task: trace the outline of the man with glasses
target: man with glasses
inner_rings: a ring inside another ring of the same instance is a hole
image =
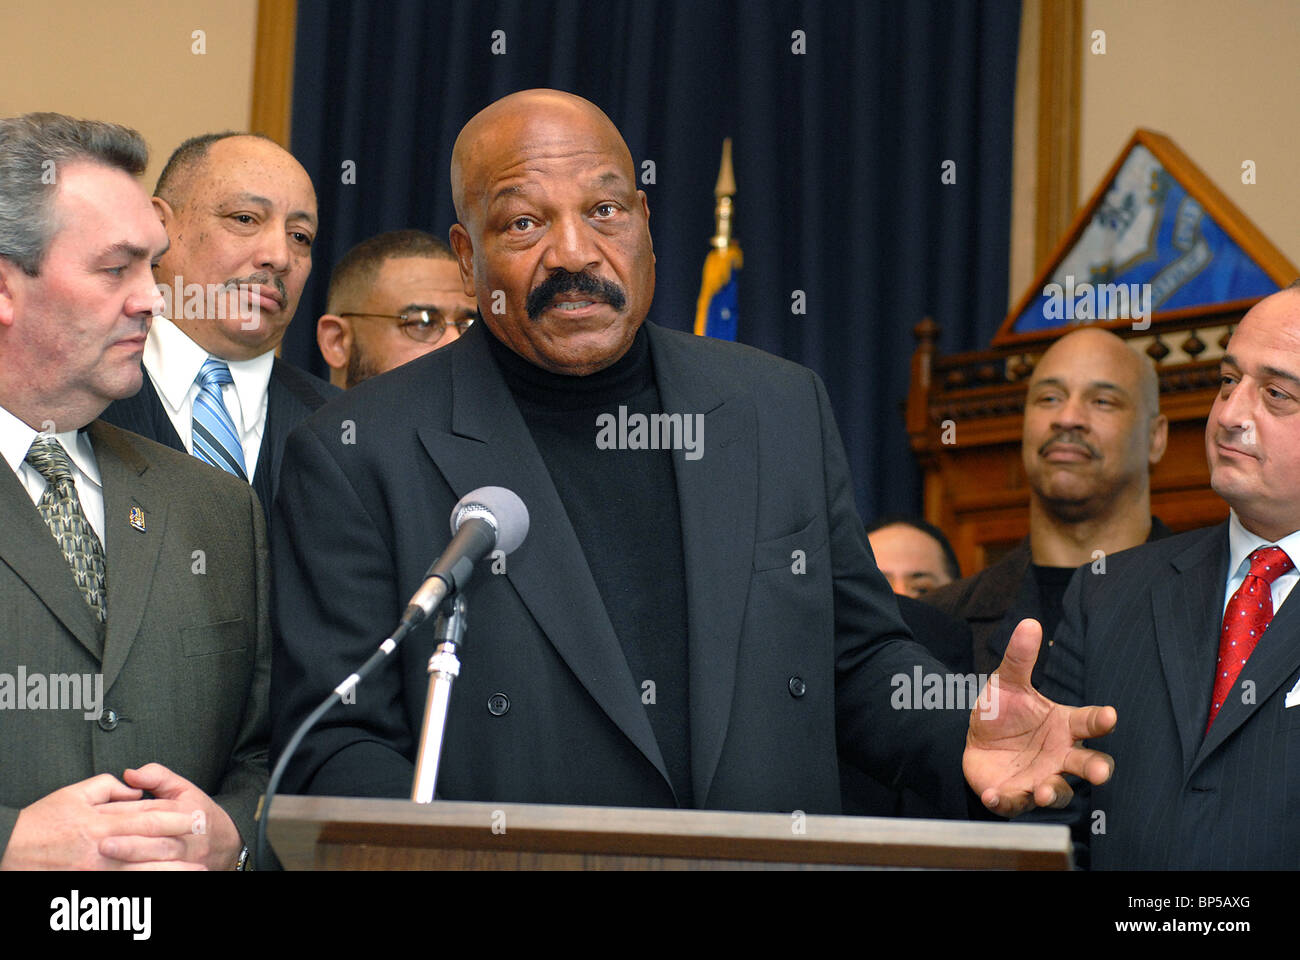
[[[411,229],[382,233],[359,243],[341,259],[330,278],[326,313],[317,322],[317,343],[326,362],[331,368],[330,382],[346,389],[455,341],[477,317],[476,300],[464,294],[457,264],[450,247],[426,232]]]
[[[170,157],[155,187],[154,208],[172,243],[153,272],[165,301],[164,313],[154,320],[143,355],[144,382],[139,394],[110,404],[102,419],[195,457],[250,483],[268,513],[274,498],[284,444],[291,430],[337,392],[332,386],[276,358],[275,352],[286,332],[311,269],[311,247],[318,226],[316,196],[308,174],[292,155],[264,136],[226,132],[187,139]]]

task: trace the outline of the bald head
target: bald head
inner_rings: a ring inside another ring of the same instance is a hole
[[[636,181],[632,157],[620,133],[604,112],[591,102],[572,94],[553,89],[533,89],[514,93],[492,103],[469,120],[459,134],[453,148],[451,167],[451,187],[458,220],[464,224],[478,223],[488,176],[503,150],[532,157],[545,140],[545,152],[593,146],[607,151],[631,181]]]
[[[459,221],[449,232],[466,295],[476,297],[484,323],[494,336],[528,362],[554,373],[581,377],[608,367],[628,351],[651,306],[655,279],[647,199],[638,185],[629,148],[608,117],[589,101],[555,90],[531,90],[509,95],[481,111],[462,129],[453,151],[452,188]]]
[[[1295,284],[1256,303],[1236,326],[1220,363],[1220,386],[1206,424],[1206,450],[1213,489],[1229,503],[1247,530],[1274,542],[1300,528],[1300,418],[1296,414],[1300,407],[1300,287]]]
[[[1028,386],[1022,442],[1022,459],[1036,501],[1050,516],[1070,524],[1112,514],[1117,503],[1146,503],[1150,467],[1162,457],[1167,439],[1167,420],[1158,411],[1158,382],[1153,366],[1112,332],[1088,326],[1061,337],[1039,358]]]
[[[200,135],[187,139],[171,154],[160,174],[153,194],[167,201],[173,208],[178,209],[183,205],[191,189],[194,174],[206,164],[212,147],[216,143],[234,138],[245,138],[262,141],[271,147],[279,147],[272,139],[260,133],[244,133],[236,131],[225,131]]]
[[[1056,340],[1041,357],[1031,378],[1031,384],[1056,371],[1061,367],[1086,362],[1101,373],[1101,378],[1115,383],[1129,392],[1140,401],[1145,415],[1149,418],[1159,414],[1159,390],[1158,379],[1154,366],[1126,344],[1123,339],[1111,331],[1095,327],[1083,327]]]
[[[210,134],[187,141],[173,155],[160,180],[153,203],[172,244],[154,272],[159,283],[179,291],[197,284],[207,292],[198,311],[183,305],[179,294],[174,297],[169,319],[212,356],[241,361],[262,355],[278,346],[293,315],[311,268],[311,248],[317,229],[317,201],[309,175],[292,155],[268,138],[243,134]]]

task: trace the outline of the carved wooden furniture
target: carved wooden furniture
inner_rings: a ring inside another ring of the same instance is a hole
[[[917,325],[905,424],[922,471],[925,518],[949,534],[965,575],[979,571],[1020,540],[1028,531],[1028,489],[1021,458],[1021,434],[1026,385],[1037,359],[1053,341],[1075,324],[1018,333],[1016,322],[1042,294],[1092,223],[1131,150],[1146,148],[1201,210],[1279,288],[1291,282],[1299,272],[1171,141],[1159,134],[1140,130],[1135,134],[1004,323],[987,350],[944,356],[936,355],[937,327],[927,318]],[[1152,359],[1159,374],[1161,408],[1170,420],[1169,448],[1151,475],[1153,512],[1176,532],[1216,523],[1227,517],[1227,506],[1210,490],[1204,451],[1204,425],[1218,387],[1218,366],[1232,328],[1260,297],[1157,311],[1144,320],[1118,319],[1095,322],[1115,332]]]

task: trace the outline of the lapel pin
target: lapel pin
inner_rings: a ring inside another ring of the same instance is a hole
[[[131,526],[135,529],[143,533],[146,529],[143,510],[137,506],[132,506],[130,509],[128,519]]]

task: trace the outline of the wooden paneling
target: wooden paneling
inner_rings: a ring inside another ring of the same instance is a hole
[[[250,131],[266,134],[286,149],[290,148],[291,116],[297,4],[295,0],[259,0],[253,82],[250,111]]]
[[[1028,533],[1029,488],[1022,464],[1021,445],[1025,392],[1034,363],[1055,337],[1051,333],[1034,345],[1025,343],[946,357],[932,355],[938,334],[928,320],[917,326],[918,355],[913,358],[913,379],[906,416],[911,441],[924,475],[925,517],[948,534],[965,575],[980,571]],[[1252,304],[1243,302],[1218,313],[1156,321],[1145,334],[1116,328],[1146,352],[1174,362],[1157,363],[1162,411],[1170,420],[1169,440],[1164,457],[1151,472],[1151,511],[1176,532],[1213,524],[1227,518],[1228,506],[1211,490],[1204,450],[1205,422],[1217,390],[1218,359],[1230,329]],[[1189,342],[1195,332],[1204,344],[1200,359],[1188,360],[1184,351],[1169,349]]]
[[[1041,6],[1038,79],[1036,205],[1034,255],[1036,264],[1040,264],[1049,256],[1074,214],[1078,196],[1080,125],[1080,107],[1083,45],[1082,12],[1083,0],[1044,0]]]

